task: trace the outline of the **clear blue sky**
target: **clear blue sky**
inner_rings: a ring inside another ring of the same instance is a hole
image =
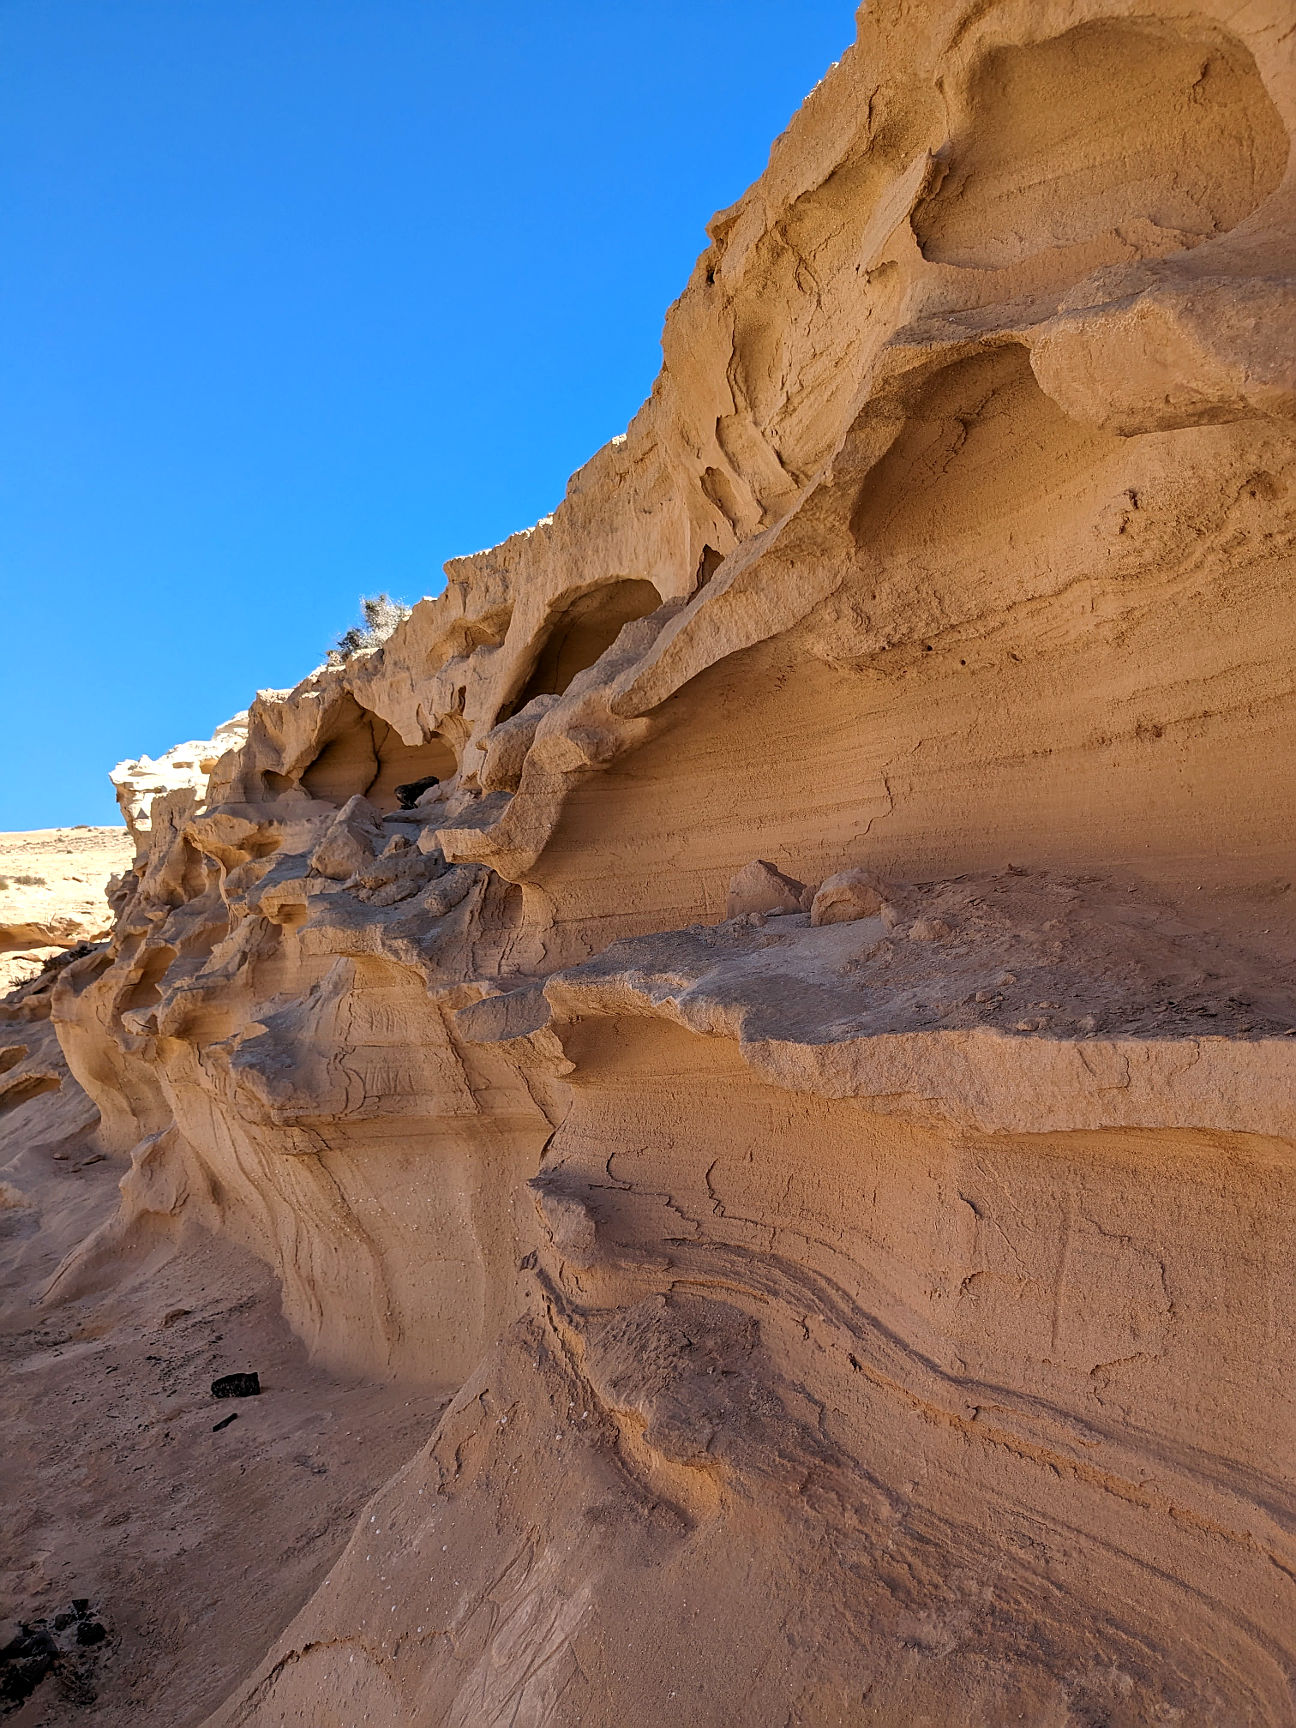
[[[704,222],[762,171],[772,140],[854,34],[853,0],[458,0],[0,0],[0,567],[6,719],[0,739],[0,830],[117,819],[105,771],[117,760],[206,734],[261,686],[293,685],[356,615],[358,595],[383,589],[408,599],[439,591],[445,558],[491,544],[553,509],[570,472],[630,419],[658,370],[660,322],[705,243]]]

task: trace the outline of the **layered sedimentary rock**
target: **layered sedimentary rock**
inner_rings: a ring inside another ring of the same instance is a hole
[[[554,518],[449,572],[384,645],[251,705],[245,738],[198,787],[160,795],[109,945],[65,967],[53,992],[59,1040],[127,1170],[120,1213],[59,1269],[51,1301],[99,1279],[139,1232],[222,1231],[275,1268],[288,1317],[319,1361],[453,1393],[438,1430],[373,1502],[325,1584],[214,1719],[229,1724],[1252,1723],[1296,1721],[1296,1464],[1290,1375],[1296,1076],[1292,824],[1296,776],[1295,34],[1285,5],[876,2],[745,198],[710,224],[711,243],[665,324],[663,374],[631,428],[575,476]]]
[[[114,919],[109,896],[131,863],[134,850],[126,829],[80,827],[0,834],[0,990],[7,990],[37,975],[46,963],[86,942],[101,942],[110,933]]]
[[[63,1256],[114,1211],[120,1169],[97,1142],[98,1111],[68,1072],[49,1020],[50,996],[65,956],[0,1002],[0,1462],[0,1717],[15,1727],[93,1722],[96,1728],[170,1728],[200,1720],[262,1656],[274,1629],[288,1622],[326,1575],[366,1499],[423,1440],[446,1402],[440,1394],[362,1375],[339,1376],[311,1363],[281,1316],[274,1273],[225,1238],[190,1230],[179,1245],[139,1228],[130,1254],[114,1257],[76,1301],[40,1301]],[[251,1366],[258,1368],[262,1397],[233,1404],[212,1402],[212,1377]]]
[[[212,771],[223,754],[241,745],[246,737],[246,710],[217,727],[211,740],[192,740],[172,747],[157,758],[145,756],[120,762],[110,773],[120,810],[139,855],[147,851],[153,800],[172,792],[186,790],[204,792]]]

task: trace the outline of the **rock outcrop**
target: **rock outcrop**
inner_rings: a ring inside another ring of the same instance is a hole
[[[80,827],[0,834],[0,993],[37,975],[50,961],[84,943],[104,941],[113,927],[110,895],[132,861],[133,846],[126,830],[115,828]]]
[[[128,830],[139,854],[147,851],[153,801],[172,792],[187,790],[202,793],[223,754],[238,749],[247,738],[247,714],[244,710],[216,728],[211,740],[192,740],[175,746],[156,759],[146,756],[120,762],[109,774]]]
[[[1296,1320],[1296,929],[1291,820],[1296,803],[1296,161],[1296,35],[1281,3],[880,0],[861,10],[859,41],[806,101],[749,194],[710,224],[711,243],[665,323],[663,373],[633,425],[575,476],[554,518],[449,571],[383,646],[252,703],[242,746],[155,799],[109,944],[65,966],[52,991],[61,1046],[125,1171],[120,1212],[62,1264],[48,1299],[70,1298],[131,1245],[207,1226],[274,1268],[290,1323],[326,1369],[382,1375],[451,1396],[440,1426],[373,1501],[326,1581],[211,1720],[225,1724],[981,1724],[1296,1722],[1296,1436],[1289,1361]],[[407,809],[396,789],[436,777]]]

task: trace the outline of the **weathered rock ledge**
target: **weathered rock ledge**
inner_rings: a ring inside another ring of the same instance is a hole
[[[1296,920],[1291,830],[1296,801],[1296,35],[1278,2],[874,0],[855,46],[805,102],[754,188],[710,225],[711,242],[665,324],[663,373],[629,430],[576,474],[552,519],[468,560],[380,647],[257,700],[207,774],[152,763],[118,772],[140,856],[117,893],[111,939],[65,966],[49,990],[60,1047],[123,1171],[121,1207],[52,1276],[45,1300],[66,1303],[204,1225],[274,1269],[289,1321],[319,1364],[445,1394],[446,1416],[372,1503],[324,1583],[210,1720],[224,1724],[988,1724],[1296,1723],[1296,1279]]]

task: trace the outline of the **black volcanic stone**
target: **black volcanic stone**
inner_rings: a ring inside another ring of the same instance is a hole
[[[232,1398],[241,1398],[259,1395],[261,1391],[258,1373],[254,1372],[236,1372],[218,1378],[211,1383],[211,1395],[217,1399]]]

